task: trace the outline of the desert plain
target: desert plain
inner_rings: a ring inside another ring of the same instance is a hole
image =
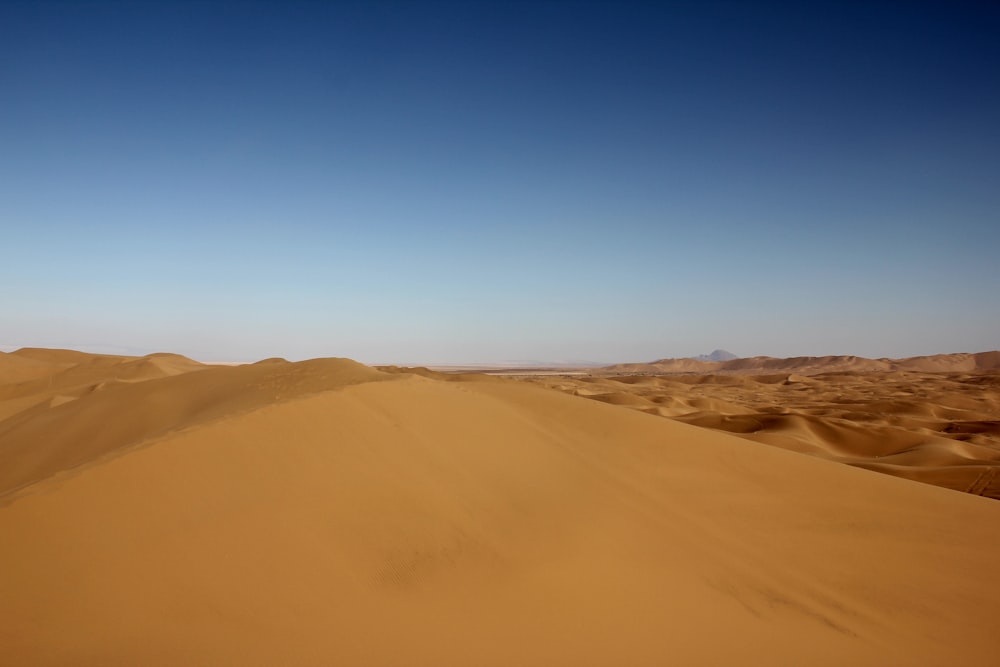
[[[362,365],[346,359],[268,360],[240,366],[211,366],[172,354],[129,357],[29,348],[0,354],[0,663],[15,665],[917,665],[996,664],[1000,659],[1000,509],[996,469],[1000,462],[1000,354],[948,355],[912,360],[862,360],[842,357],[751,361],[699,368],[678,360],[559,374],[508,377]]]

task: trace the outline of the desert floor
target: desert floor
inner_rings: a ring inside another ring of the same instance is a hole
[[[866,377],[766,380],[537,378],[531,382],[475,375],[378,370],[339,358],[212,368],[175,355],[115,357],[39,349],[0,354],[0,663],[15,665],[881,665],[995,664],[1000,654],[1000,502],[827,460],[882,457],[888,465],[947,469],[964,452],[985,471],[995,431],[952,432],[940,422],[988,422],[996,383],[960,377],[885,377],[896,389]]]

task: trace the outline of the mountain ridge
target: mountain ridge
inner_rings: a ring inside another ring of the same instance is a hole
[[[739,358],[738,355],[723,349],[717,349],[708,354],[701,354],[691,358],[699,361],[720,362],[733,360]]]

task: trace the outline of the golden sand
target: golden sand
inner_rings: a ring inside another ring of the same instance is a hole
[[[0,356],[0,654],[6,665],[721,665],[917,665],[992,664],[1000,653],[1000,529],[1000,502],[840,464],[633,409],[628,398],[597,401],[506,378],[381,372],[341,358],[212,368],[172,355],[130,358],[32,349]],[[655,405],[653,396],[619,391]]]

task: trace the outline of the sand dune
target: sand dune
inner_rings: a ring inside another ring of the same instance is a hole
[[[898,359],[871,359],[854,356],[834,356],[778,358],[762,356],[735,359],[722,362],[714,362],[691,359],[663,359],[652,362],[617,364],[593,370],[605,374],[667,374],[671,373],[728,374],[796,373],[807,375],[835,372],[869,372],[907,370],[921,372],[968,372],[1000,369],[1000,350],[973,354],[967,353],[944,354]]]
[[[75,399],[87,393],[121,382],[133,382],[180,374],[203,369],[204,365],[180,355],[168,354],[156,354],[140,357],[88,354],[75,351],[31,348],[23,348],[14,352],[0,356],[0,421],[32,406]]]
[[[0,374],[1,404],[52,391],[26,360],[50,365],[52,381],[70,400],[15,409],[0,425],[0,656],[16,665],[340,664],[357,665],[844,665],[992,663],[1000,650],[995,620],[1000,614],[1000,503],[805,456],[643,412],[678,409],[659,378],[628,379],[602,402],[512,380],[375,370],[338,358],[209,369],[177,358],[117,359],[15,353],[11,375]],[[713,406],[739,404],[739,393],[765,383],[734,377],[735,383],[670,384],[735,393]],[[779,414],[790,436],[820,428],[814,419]],[[944,409],[963,411],[980,399],[970,393]]]
[[[1000,372],[942,373],[893,371],[889,372],[843,372],[812,375],[715,375],[524,378],[565,392],[728,433],[751,440],[864,468],[993,498],[1000,499]],[[950,366],[959,355],[942,355]]]
[[[48,398],[0,422],[0,492],[15,489],[115,452],[119,449],[227,416],[238,414],[335,386],[378,379],[383,374],[349,360],[328,359],[299,363],[257,364],[245,367],[206,367],[181,357],[157,355],[109,363],[105,358],[83,363],[53,376],[55,389],[29,395],[33,400],[39,396]],[[160,382],[137,382],[140,377],[160,378]],[[32,392],[45,384],[37,381],[29,387]],[[176,372],[183,367],[190,368],[186,374]]]

